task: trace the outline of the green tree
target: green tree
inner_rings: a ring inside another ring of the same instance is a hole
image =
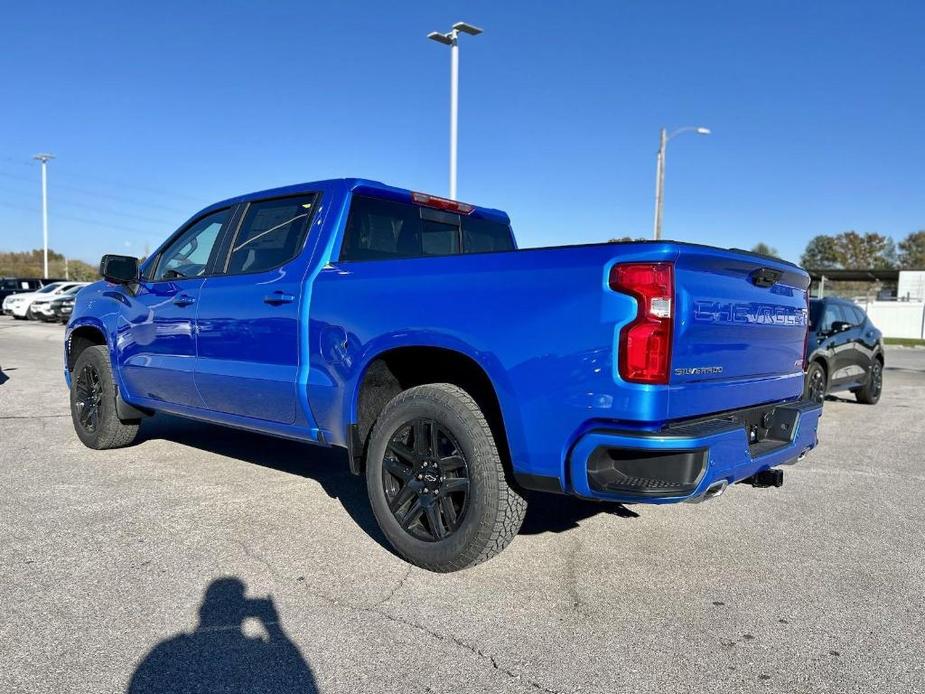
[[[763,242],[759,242],[750,250],[753,252],[762,255],[778,258],[779,257],[778,250],[768,245]]]
[[[899,266],[904,269],[925,269],[925,230],[919,230],[919,231],[911,233],[899,243]]]
[[[835,236],[836,257],[840,266],[846,269],[883,269],[895,267],[896,257],[895,245],[891,238],[875,233],[860,234],[854,231],[847,231]]]
[[[42,278],[43,262],[43,252],[41,248],[26,252],[0,252],[0,276],[32,278]],[[48,276],[54,278],[65,278],[66,273],[72,281],[92,281],[99,279],[98,268],[79,260],[69,260],[65,264],[65,257],[61,254],[49,249],[48,254]]]
[[[834,236],[820,235],[813,237],[808,244],[801,258],[801,265],[810,269],[883,269],[896,267],[896,249],[892,238],[876,233],[860,233],[853,231],[846,231]]]
[[[835,241],[833,237],[826,235],[817,235],[811,239],[807,245],[805,250],[800,259],[800,263],[803,267],[811,269],[833,269],[838,268],[840,264]]]
[[[642,238],[635,238],[628,236],[623,236],[621,237],[615,237],[610,239],[607,243],[625,243],[638,241],[642,241],[647,240]]]

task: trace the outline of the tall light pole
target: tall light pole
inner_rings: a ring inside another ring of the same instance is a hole
[[[428,38],[451,47],[450,116],[450,149],[449,172],[449,197],[455,200],[457,196],[457,161],[458,139],[458,38],[460,31],[474,36],[484,32],[481,28],[462,22],[456,22],[448,33],[432,32],[428,34]]]
[[[662,217],[664,189],[665,156],[668,141],[680,134],[687,132],[695,132],[701,135],[708,135],[712,132],[706,127],[687,126],[676,130],[669,134],[665,128],[660,129],[660,142],[657,157],[657,170],[655,212],[653,239],[657,240],[661,238]]]
[[[55,157],[47,153],[38,153],[32,158],[41,162],[42,180],[42,208],[43,230],[43,246],[44,250],[43,257],[43,278],[48,279],[48,226],[47,203],[47,162]]]

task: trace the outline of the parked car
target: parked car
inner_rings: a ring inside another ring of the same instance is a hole
[[[15,294],[7,297],[2,304],[4,314],[13,316],[18,319],[35,319],[36,317],[31,309],[34,301],[54,298],[61,295],[73,286],[86,283],[62,281],[48,284],[35,292]]]
[[[25,278],[5,277],[0,279],[0,305],[9,295],[34,292],[42,287],[42,280],[35,278]]]
[[[751,253],[666,241],[518,250],[506,213],[357,178],[304,184],[247,195],[215,204],[195,215],[142,263],[128,256],[105,256],[100,264],[104,280],[79,291],[66,334],[65,372],[76,434],[91,449],[115,448],[133,442],[142,416],[159,411],[345,450],[351,472],[365,477],[372,510],[384,534],[403,557],[430,570],[452,572],[496,555],[515,537],[527,507],[527,490],[564,493],[606,502],[657,504],[712,499],[736,481],[762,487],[782,484],[781,465],[794,463],[816,445],[820,404],[802,401],[809,275],[791,263]]]
[[[65,295],[51,302],[50,309],[53,316],[52,320],[64,324],[70,319],[75,301],[74,295]]]
[[[810,300],[810,330],[808,338],[808,365],[806,376],[804,397],[821,403],[827,394],[846,390],[852,392],[860,403],[876,404],[881,397],[884,362],[884,353],[881,333],[873,324],[862,308],[850,301],[832,297]]]
[[[66,298],[73,298],[77,292],[90,283],[85,282],[74,283],[69,289],[57,294],[53,293],[45,297],[38,297],[32,303],[29,310],[33,318],[46,322],[51,322],[61,320],[55,313],[52,304],[56,301]]]

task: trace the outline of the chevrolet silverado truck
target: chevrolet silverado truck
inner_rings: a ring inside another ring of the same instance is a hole
[[[65,372],[76,434],[91,449],[130,445],[145,415],[162,412],[324,446],[342,447],[351,472],[365,479],[371,507],[384,535],[406,560],[432,571],[452,571],[472,566],[500,552],[519,531],[530,491],[566,494],[603,502],[660,504],[713,499],[734,483],[780,487],[783,465],[795,463],[816,445],[820,403],[802,399],[807,335],[807,273],[791,263],[742,251],[665,241],[518,249],[506,213],[360,179],[340,179],[290,186],[225,200],[197,213],[142,263],[128,256],[103,256],[100,281],[79,292],[66,334]]]

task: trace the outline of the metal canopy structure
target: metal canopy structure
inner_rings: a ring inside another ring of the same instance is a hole
[[[869,281],[892,282],[898,281],[900,270],[896,269],[806,269],[813,281],[820,281],[823,276],[830,281]]]

